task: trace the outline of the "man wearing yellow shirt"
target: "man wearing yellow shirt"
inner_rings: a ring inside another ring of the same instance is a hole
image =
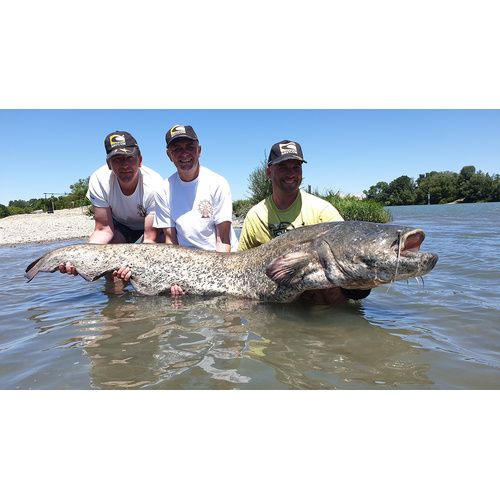
[[[272,195],[263,200],[250,209],[245,219],[240,238],[238,251],[256,247],[283,233],[305,225],[311,225],[324,222],[343,221],[342,217],[336,208],[326,201],[299,189],[302,182],[302,164],[307,163],[303,158],[302,150],[300,144],[294,141],[284,140],[272,145],[266,169],[266,173],[272,184]],[[319,304],[332,304],[345,303],[350,298],[356,299],[366,297],[370,291],[354,291],[337,288],[305,292],[302,296],[306,300]]]

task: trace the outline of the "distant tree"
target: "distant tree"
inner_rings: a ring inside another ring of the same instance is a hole
[[[407,176],[401,176],[390,182],[388,188],[387,187],[388,201],[390,205],[411,205],[416,202],[415,183],[413,179]]]
[[[249,186],[249,194],[251,203],[255,204],[259,202],[272,194],[272,187],[271,182],[268,178],[266,172],[267,161],[262,161],[260,166],[254,169],[250,174],[248,178]]]
[[[484,174],[480,171],[479,171],[471,176],[467,184],[464,184],[463,192],[464,194],[465,202],[488,201],[492,199],[493,191],[493,178],[488,174]]]
[[[85,178],[87,179],[80,179],[75,183],[71,185],[70,184],[71,194],[79,196],[83,199],[86,195],[88,188],[89,181],[89,177]]]
[[[80,179],[75,183],[70,186],[71,191],[67,198],[67,202],[68,208],[75,206],[89,205],[90,201],[86,198],[86,194],[88,189],[89,177],[85,179]]]
[[[29,206],[32,211],[39,210],[43,210],[45,207],[45,202],[44,198],[33,198],[28,201]]]
[[[468,181],[476,172],[475,166],[464,166],[461,170],[459,174],[460,181]]]
[[[458,185],[459,197],[467,199],[468,197],[469,182],[476,172],[475,166],[466,166],[461,169],[459,174],[458,181]]]
[[[367,190],[362,191],[366,195],[366,199],[376,201],[383,204],[387,202],[388,198],[388,190],[389,184],[385,182],[381,181],[376,184],[372,186]]]
[[[0,204],[0,218],[2,218],[6,217],[10,215],[9,208],[6,206],[2,204]]]
[[[23,200],[13,200],[9,201],[9,207],[19,207],[17,208],[25,209],[29,208],[29,205],[27,201]]]
[[[443,203],[448,203],[454,201],[458,198],[458,173],[448,171],[440,172],[433,171],[422,175],[421,173],[416,181],[416,198],[415,202],[418,204],[426,204],[430,193],[430,201],[432,204]]]
[[[500,201],[500,175],[496,174],[495,174],[492,179],[492,188],[491,201]]]
[[[28,208],[20,208],[22,207],[15,205],[13,205],[8,207],[9,215],[17,215],[22,214],[29,213],[32,211]]]
[[[249,200],[236,200],[234,201],[233,202],[233,214],[237,217],[245,217],[249,210],[253,205],[253,203]]]

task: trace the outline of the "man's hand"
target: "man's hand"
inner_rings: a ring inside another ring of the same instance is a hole
[[[118,270],[113,271],[112,275],[116,278],[121,279],[127,283],[130,279],[132,273],[131,269],[125,266],[121,266]]]
[[[75,266],[69,261],[65,263],[60,263],[58,267],[59,271],[62,273],[70,274],[75,276],[78,275],[78,271],[77,273]]]
[[[181,287],[179,285],[175,284],[173,285],[171,285],[171,295],[174,296],[181,296],[185,294],[185,293]]]

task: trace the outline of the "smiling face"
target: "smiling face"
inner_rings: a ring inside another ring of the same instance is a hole
[[[291,159],[293,160],[286,160],[279,163],[267,166],[266,171],[268,177],[271,181],[273,189],[273,193],[277,191],[284,194],[289,194],[298,193],[302,180],[302,161]]]
[[[199,173],[199,158],[201,154],[201,147],[197,141],[183,138],[179,138],[179,139],[172,141],[167,150],[167,155],[171,161],[175,164],[179,175],[183,181],[188,182],[196,179]]]

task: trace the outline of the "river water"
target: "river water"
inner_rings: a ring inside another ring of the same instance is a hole
[[[263,304],[224,297],[207,299],[140,296],[131,289],[120,295],[107,292],[104,280],[88,283],[78,277],[42,273],[28,285],[23,276],[25,267],[48,250],[74,242],[65,242],[0,248],[0,274],[3,278],[0,306],[0,389],[116,389],[120,388],[175,389],[500,389],[500,203],[488,204],[392,207],[393,222],[422,228],[427,236],[422,248],[440,254],[437,266],[421,283],[414,280],[377,288],[363,301],[336,308],[321,306]]]

